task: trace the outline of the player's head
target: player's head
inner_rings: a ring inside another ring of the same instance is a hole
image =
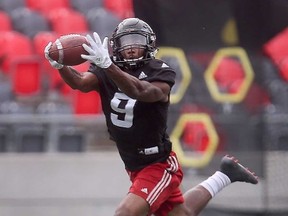
[[[157,51],[156,42],[156,36],[150,26],[145,22],[137,18],[127,18],[120,23],[116,28],[113,33],[111,39],[111,44],[113,52],[113,59],[115,63],[121,66],[129,68],[133,68],[137,67],[141,65],[146,61],[152,58],[154,58]]]

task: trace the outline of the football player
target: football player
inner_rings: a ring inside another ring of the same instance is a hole
[[[90,54],[82,55],[83,59],[89,60],[91,64],[87,72],[78,72],[72,67],[62,65],[50,59],[48,52],[51,44],[46,46],[45,55],[53,67],[57,69],[65,82],[72,88],[83,92],[96,91],[100,93],[103,112],[111,139],[115,141],[120,155],[131,181],[131,186],[126,196],[119,205],[115,212],[115,216],[145,216],[153,214],[157,216],[172,216],[197,215],[218,192],[231,183],[238,181],[256,184],[258,181],[256,176],[237,162],[233,157],[224,156],[221,162],[221,169],[200,184],[183,194],[180,189],[183,173],[166,131],[170,91],[175,82],[176,73],[169,65],[154,57],[157,51],[156,42],[156,35],[147,23],[137,18],[129,18],[122,21],[116,28],[109,42],[107,36],[102,42],[98,34],[94,31],[93,36],[87,35],[89,45],[83,44],[84,49]],[[108,46],[111,45],[112,55],[109,55]]]

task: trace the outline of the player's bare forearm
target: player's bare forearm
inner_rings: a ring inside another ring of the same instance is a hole
[[[63,68],[59,70],[59,72],[63,80],[73,89],[77,89],[83,92],[88,92],[92,90],[98,90],[98,81],[96,80],[96,76],[95,76],[88,72],[85,72],[81,73],[76,70],[72,67],[64,66]]]
[[[82,77],[80,73],[74,69],[71,68],[67,66],[64,66],[63,68],[59,70],[59,72],[63,80],[73,89],[78,89],[81,84],[81,79]]]
[[[115,64],[111,64],[105,71],[107,74],[124,93],[128,96],[132,98],[147,102],[153,102],[161,100],[166,96],[160,88],[146,81],[142,81],[133,76],[132,76],[127,73],[123,71],[117,66]]]

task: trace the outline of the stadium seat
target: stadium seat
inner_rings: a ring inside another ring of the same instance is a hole
[[[9,146],[9,151],[28,152],[42,152],[45,150],[46,140],[46,131],[43,125],[39,124],[34,125],[34,124],[27,122],[19,122],[12,124],[9,128],[9,140],[13,146]],[[0,113],[7,116],[12,115],[18,114],[19,115],[34,114],[34,106],[29,103],[13,100],[9,101],[5,101],[0,104]],[[3,124],[3,122],[0,123]]]
[[[84,14],[86,14],[90,9],[94,8],[98,8],[103,6],[103,0],[84,0],[86,1],[80,0],[70,0],[71,7],[80,12]]]
[[[16,114],[30,114],[34,113],[34,107],[29,104],[25,104],[15,100],[9,100],[5,101],[2,101],[0,104],[0,113],[5,115]]]
[[[103,8],[94,8],[90,10],[89,10],[86,16],[88,24],[89,24],[89,28],[91,32],[97,32],[102,39],[106,36],[111,36],[112,33],[117,26],[121,21],[121,19],[119,18],[114,14]]]
[[[9,145],[9,128],[4,126],[5,125],[0,125],[0,151],[1,153],[6,152],[8,151]]]
[[[95,91],[87,93],[85,93],[78,91],[74,91],[74,112],[76,115],[79,114],[97,114],[101,113],[101,102],[99,94]]]
[[[52,68],[52,70],[50,70],[48,75],[49,77],[49,87],[48,85],[49,91],[53,91],[58,93],[60,95],[65,97],[66,96],[70,96],[72,92],[72,91],[71,87],[66,84],[61,77],[58,71],[58,70]]]
[[[50,27],[49,22],[45,16],[38,12],[30,9],[26,7],[22,7],[24,8],[19,8],[12,11],[11,16],[12,23],[13,25],[13,29],[31,38],[33,38],[38,32],[45,31],[50,31]]]
[[[86,134],[85,130],[80,127],[72,126],[65,126],[67,127],[63,127],[57,128],[58,135],[57,136],[57,150],[60,152],[82,152],[86,150],[86,144],[87,142],[86,137],[85,133]]]
[[[8,74],[10,73],[13,62],[16,58],[20,58],[29,56],[34,55],[34,52],[32,42],[29,37],[25,35],[15,31],[9,31],[5,32],[1,32],[0,43],[0,56],[3,56],[3,61],[0,68],[4,74]]]
[[[14,130],[14,138],[16,146],[16,151],[29,153],[30,152],[42,152],[46,151],[47,147],[47,131],[44,126],[40,125],[27,125],[23,126],[17,126]]]
[[[130,17],[134,17],[133,6],[133,1],[131,0],[103,0],[104,6],[106,9],[112,12],[116,15],[121,19],[129,18]]]
[[[28,7],[32,9],[40,12],[46,15],[52,11],[56,9],[63,8],[68,8],[70,7],[69,0],[26,0],[27,4],[27,8]]]
[[[71,104],[63,101],[55,101],[47,99],[39,104],[38,105],[35,110],[36,114],[43,114],[47,115],[52,114],[64,114],[66,115],[73,114],[72,108]]]
[[[51,26],[51,29],[58,34],[61,35],[69,34],[74,33],[85,33],[85,35],[88,31],[88,25],[85,16],[79,12],[72,9],[65,8],[62,8],[51,11],[48,15],[48,18],[50,22]]]
[[[3,101],[10,100],[12,97],[12,90],[10,77],[2,76],[0,73],[0,90],[1,88],[0,95],[0,104]]]
[[[54,146],[50,146],[50,150],[56,150],[62,152],[80,152],[84,151],[86,143],[86,139],[85,132],[81,127],[77,126],[70,122],[59,122],[55,123],[48,123],[48,128],[53,128],[53,132],[50,131],[50,137],[52,133]],[[36,109],[36,113],[47,116],[52,115],[67,115],[70,119],[69,115],[73,114],[73,112],[71,104],[62,100],[49,99],[42,102],[38,105]]]
[[[45,31],[41,32],[38,32],[34,37],[32,40],[33,48],[34,46],[35,53],[38,57],[42,65],[43,84],[45,87],[51,86],[51,74],[55,73],[55,71],[51,66],[47,60],[45,58],[44,54],[44,50],[47,44],[54,41],[58,38],[58,36],[55,32],[49,31]]]
[[[15,96],[30,96],[35,95],[41,93],[41,70],[41,64],[38,58],[30,57],[26,58],[22,58],[15,61],[13,61],[13,65],[11,73],[12,83],[13,92]]]
[[[9,14],[15,9],[23,7],[27,6],[26,5],[26,0],[1,0],[0,3],[0,10],[2,10],[8,13]]]
[[[4,11],[0,11],[0,32],[5,31],[11,31],[12,29],[12,22],[9,15],[5,12]]]
[[[60,35],[54,32],[40,32],[34,37],[33,42],[32,40],[35,50],[35,51],[39,58],[42,63],[43,76],[47,78],[44,81],[46,86],[48,86],[49,90],[52,90],[57,92],[64,96],[70,95],[70,94],[72,90],[63,80],[59,74],[58,71],[52,68],[47,60],[45,59],[44,54],[44,49],[47,44],[51,41],[52,42],[56,40],[58,37]],[[90,63],[86,62],[84,63],[73,67],[80,71],[85,71],[89,68],[89,64]]]
[[[40,31],[42,32],[38,32],[33,38],[32,41],[33,47],[34,45],[35,52],[38,56],[42,56],[44,59],[44,50],[46,46],[49,42],[53,42],[58,38],[58,34],[52,31]]]

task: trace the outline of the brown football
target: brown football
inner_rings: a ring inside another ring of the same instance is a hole
[[[88,43],[85,36],[78,34],[67,34],[69,35],[64,35],[55,40],[52,45],[49,51],[49,56],[54,60],[61,64],[73,66],[74,65],[78,65],[85,62],[86,60],[82,58],[81,59],[81,54],[88,54],[86,50],[84,49],[82,45],[83,43],[88,44]]]

